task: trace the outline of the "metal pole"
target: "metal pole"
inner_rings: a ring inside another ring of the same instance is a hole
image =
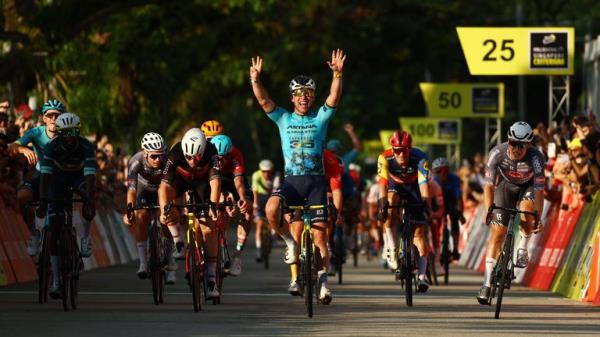
[[[490,118],[485,118],[485,144],[484,142],[485,150],[485,154],[487,158],[487,156],[489,151],[490,139],[489,130]]]

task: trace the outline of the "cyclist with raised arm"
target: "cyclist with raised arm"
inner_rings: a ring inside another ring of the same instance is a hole
[[[459,260],[460,256],[458,249],[460,231],[460,227],[459,223],[465,223],[466,221],[463,215],[462,186],[462,183],[459,177],[450,171],[448,160],[443,157],[438,157],[432,163],[432,171],[434,174],[434,179],[442,188],[443,199],[445,210],[445,215],[449,216],[451,224],[451,232],[453,247],[452,255],[455,260]]]
[[[424,204],[424,210],[412,209],[411,214],[415,221],[413,225],[414,237],[413,241],[419,252],[418,265],[418,292],[426,292],[430,286],[426,279],[426,274],[429,250],[426,238],[424,226],[427,222],[427,214],[432,210],[429,187],[427,182],[429,172],[427,155],[419,149],[412,147],[412,136],[404,131],[395,131],[390,138],[391,149],[385,150],[378,158],[378,172],[380,188],[379,195],[379,201],[380,217],[384,220],[383,233],[384,241],[387,248],[387,261],[389,268],[394,270],[398,269],[396,237],[396,225],[399,213],[397,208],[387,208],[391,205],[394,206],[399,204],[401,200],[405,200],[410,204]]]
[[[255,171],[252,176],[252,183],[251,187],[253,195],[253,213],[255,217],[254,221],[256,225],[255,241],[257,254],[256,261],[258,262],[262,262],[261,252],[262,238],[261,234],[263,226],[268,226],[268,223],[265,222],[266,218],[265,207],[268,199],[274,189],[277,188],[273,172],[274,165],[269,159],[260,160],[259,166],[259,170]]]
[[[41,174],[40,183],[40,204],[37,215],[43,218],[48,210],[50,229],[59,230],[60,215],[63,211],[64,203],[56,200],[64,197],[68,188],[72,188],[84,192],[85,202],[82,209],[83,223],[83,233],[81,233],[81,257],[91,257],[91,247],[89,239],[90,224],[95,215],[95,178],[96,170],[95,147],[85,138],[80,135],[80,120],[78,116],[72,113],[63,113],[56,120],[56,127],[57,137],[53,138],[46,146],[44,150],[44,155],[40,163]],[[54,239],[50,245],[51,258],[52,282],[50,292],[52,298],[60,298],[60,273],[56,242]],[[83,250],[85,242],[87,250]]]
[[[508,141],[496,146],[490,151],[485,171],[484,198],[484,205],[488,210],[486,224],[491,225],[491,234],[487,248],[483,284],[477,296],[479,304],[488,304],[491,290],[491,278],[508,229],[509,216],[506,211],[496,209],[491,212],[489,210],[493,204],[500,207],[511,208],[517,208],[524,211],[542,213],[545,178],[544,172],[545,162],[543,154],[531,145],[533,138],[533,131],[528,123],[520,121],[513,124],[508,131]],[[531,233],[538,232],[541,228],[541,221],[535,222],[534,217],[527,215],[521,215],[521,239],[518,246],[515,267],[525,268],[529,261],[527,246]]]
[[[306,76],[298,76],[293,78],[289,86],[290,99],[295,107],[293,113],[273,103],[260,80],[263,60],[259,57],[253,58],[250,70],[250,80],[254,94],[260,106],[279,129],[285,164],[285,180],[269,199],[266,206],[267,216],[272,228],[277,228],[287,246],[286,254],[284,260],[288,265],[298,262],[298,239],[302,230],[302,222],[296,221],[291,226],[296,238],[291,235],[289,226],[285,225],[280,229],[278,224],[281,200],[290,206],[315,205],[327,205],[322,153],[325,143],[327,127],[341,98],[343,69],[346,57],[342,50],[334,50],[328,65],[333,72],[330,92],[323,106],[316,111],[310,111],[313,105],[316,86],[314,80]],[[313,232],[316,246],[322,255],[323,269],[318,272],[321,288],[319,299],[324,303],[329,303],[332,298],[331,292],[327,287],[327,271],[329,260],[327,245],[327,216],[324,210],[319,209],[312,213]],[[290,285],[290,290],[296,282],[292,281]]]
[[[127,205],[133,207],[140,205],[147,206],[158,205],[158,188],[162,179],[163,173],[166,163],[166,156],[167,146],[163,138],[160,134],[153,132],[149,132],[144,135],[141,141],[141,146],[142,150],[138,152],[129,160],[127,184],[128,188],[127,195]],[[134,226],[136,243],[139,259],[139,267],[137,274],[139,278],[144,279],[148,277],[148,270],[146,254],[147,250],[148,228],[151,221],[149,209],[140,209],[134,211],[132,219],[129,219],[129,214],[124,215],[123,220],[125,224]],[[170,271],[166,273],[166,282],[170,284],[175,283],[176,279],[174,270],[178,267],[171,254],[167,268]]]
[[[202,131],[197,128],[192,128],[185,133],[180,142],[174,145],[168,153],[167,162],[163,172],[163,177],[158,189],[158,195],[161,214],[160,222],[167,225],[175,242],[177,252],[182,252],[184,247],[182,237],[179,232],[180,213],[176,208],[171,208],[170,213],[165,215],[165,206],[182,196],[186,191],[191,190],[198,195],[200,201],[215,204],[219,202],[221,190],[220,163],[217,150],[213,144],[207,141]],[[219,296],[219,290],[216,284],[217,262],[217,246],[216,233],[214,226],[218,216],[218,210],[211,206],[208,213],[208,217],[204,214],[197,214],[198,220],[195,224],[197,230],[201,230],[204,241],[205,254],[207,266],[207,298],[215,298]]]
[[[217,149],[221,162],[221,190],[223,194],[228,193],[231,199],[230,200],[236,204],[242,214],[237,229],[237,243],[229,273],[231,276],[240,276],[242,269],[242,264],[241,255],[245,245],[250,229],[253,211],[251,206],[253,196],[250,188],[244,176],[245,172],[244,162],[244,158],[240,150],[234,147],[232,141],[228,136],[222,134],[213,137],[210,141],[214,144]]]
[[[65,107],[63,103],[55,99],[49,99],[42,107],[42,119],[45,124],[29,130],[20,139],[9,145],[9,152],[12,154],[20,154],[24,155],[30,165],[36,167],[36,174],[29,180],[24,182],[19,188],[17,192],[17,198],[23,218],[31,232],[31,236],[28,242],[27,249],[28,255],[33,256],[37,255],[39,246],[40,236],[39,232],[35,227],[35,221],[33,209],[27,207],[28,203],[38,200],[39,194],[40,170],[40,161],[43,157],[44,150],[47,144],[57,135],[56,124],[56,120],[60,114],[65,112]],[[82,250],[88,250],[89,246],[86,241],[86,246],[82,246]],[[28,147],[27,144],[32,144],[33,150]]]

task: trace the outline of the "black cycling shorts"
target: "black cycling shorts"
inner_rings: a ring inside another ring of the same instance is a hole
[[[533,184],[529,183],[521,185],[514,184],[502,178],[501,180],[495,188],[494,195],[494,203],[496,206],[508,208],[517,208],[520,201],[525,200],[534,200],[534,191]],[[495,209],[493,212],[492,222],[498,224],[508,227],[509,215],[506,211]]]
[[[281,198],[285,201],[286,205],[292,206],[315,205],[327,205],[326,190],[326,186],[324,177],[320,175],[303,175],[299,176],[286,176],[283,182],[278,189],[273,192],[273,195]],[[311,211],[311,223],[324,222],[327,220],[327,209],[317,209]]]

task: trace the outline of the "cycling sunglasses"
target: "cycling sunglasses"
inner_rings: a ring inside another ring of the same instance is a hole
[[[299,88],[301,89],[297,89],[292,92],[293,96],[298,97],[306,96],[309,97],[313,97],[314,95],[314,94],[313,90],[306,88]]]
[[[60,130],[57,132],[59,136],[67,136],[65,137],[72,136],[77,136],[80,134],[80,130],[77,128],[71,128],[67,129],[64,129]]]
[[[158,153],[156,154],[150,154],[148,155],[150,159],[155,160],[156,160],[160,159],[164,157],[165,153]]]
[[[60,115],[60,113],[49,112],[49,113],[44,114],[43,117],[46,118],[53,120],[56,120]]]
[[[393,150],[394,154],[398,154],[405,153],[409,152],[410,148],[406,147],[396,147],[398,148],[393,148]]]
[[[196,163],[197,163],[202,159],[202,155],[199,154],[195,156],[185,155],[185,159],[189,161],[193,161],[192,160]]]
[[[510,146],[517,149],[521,149],[525,147],[530,144],[527,142],[522,142],[509,140],[509,142],[508,142]]]

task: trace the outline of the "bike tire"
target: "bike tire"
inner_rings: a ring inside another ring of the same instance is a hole
[[[335,250],[336,260],[336,270],[338,277],[338,284],[343,284],[343,256],[345,248],[344,246],[342,229],[336,226],[336,239],[335,246],[336,252]]]
[[[216,286],[219,291],[219,297],[212,298],[213,305],[216,305],[220,303],[220,298],[222,291],[224,272],[224,264],[225,264],[222,244],[222,233],[220,229],[217,232],[217,269],[215,275],[216,277],[215,282]]]
[[[437,274],[436,265],[436,258],[435,254],[431,253],[430,253],[428,257],[427,277],[428,277],[430,284],[439,285]]]
[[[161,266],[160,255],[160,244],[158,234],[154,224],[149,234],[150,234],[149,240],[150,242],[150,274],[152,285],[153,301],[155,305],[159,305],[161,302],[161,297],[164,287],[164,279]]]
[[[70,305],[73,310],[77,309],[78,303],[79,279],[79,274],[82,263],[81,257],[75,241],[75,234],[73,231],[71,247],[73,248],[72,253],[72,264],[69,288],[70,286]]]
[[[303,275],[304,282],[303,282],[306,313],[308,317],[313,317],[313,292],[314,288],[313,279],[312,264],[313,258],[312,241],[310,233],[304,233],[304,247],[305,251],[302,271]]]
[[[498,272],[499,274],[496,280],[498,280],[497,293],[496,305],[495,312],[495,319],[499,319],[503,298],[504,291],[507,287],[507,279],[509,283],[511,280],[509,274],[508,266],[509,262],[512,257],[512,236],[508,234],[503,246],[503,250],[501,254],[500,260],[498,264],[499,270]]]
[[[203,286],[200,279],[200,270],[198,258],[198,251],[194,235],[192,235],[189,243],[188,254],[188,260],[187,258],[188,265],[187,267],[190,284],[192,292],[193,306],[194,312],[198,312],[202,310],[203,290]]]
[[[404,276],[405,280],[404,284],[405,288],[405,292],[406,302],[407,306],[412,307],[413,305],[413,281],[414,275],[413,277],[412,262],[412,242],[404,238],[404,243],[403,252],[404,256],[403,263],[404,261],[405,274]]]
[[[46,303],[48,299],[48,291],[51,277],[50,264],[50,254],[49,249],[50,231],[46,229],[42,229],[42,249],[39,255],[37,268],[38,274],[38,302],[41,304]]]
[[[70,233],[66,229],[61,229],[60,245],[61,249],[60,251],[61,271],[61,295],[63,307],[64,311],[69,311],[70,304],[69,302],[71,287],[70,282],[71,284],[71,253],[72,249],[71,247],[72,241],[70,237]]]
[[[449,244],[450,234],[447,228],[448,227],[444,228],[444,234],[442,245],[443,266],[444,272],[444,284],[448,286],[449,280],[449,267],[451,259],[451,253],[449,249]]]
[[[352,251],[353,259],[353,267],[357,267],[358,265],[359,252],[360,250],[358,246],[358,231],[357,224],[354,224],[353,235],[353,247],[354,247]]]
[[[261,257],[263,261],[264,267],[264,269],[269,269],[269,260],[271,249],[271,245],[272,245],[270,232],[268,228],[262,230],[262,234]],[[266,228],[266,225],[262,226]]]

